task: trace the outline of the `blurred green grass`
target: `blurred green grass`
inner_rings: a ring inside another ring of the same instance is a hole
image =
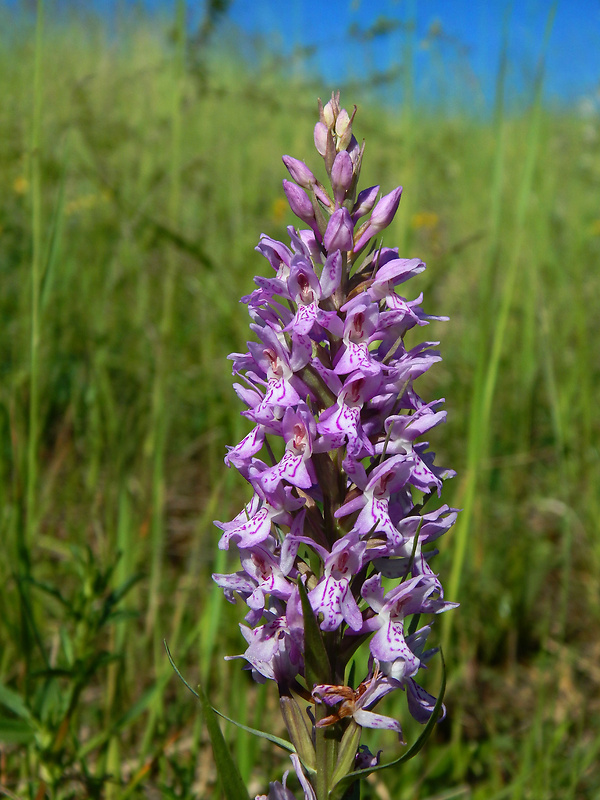
[[[268,267],[253,249],[262,231],[282,240],[294,219],[282,202],[283,152],[314,164],[312,138],[317,95],[330,91],[307,78],[286,80],[266,65],[244,65],[222,53],[203,67],[183,59],[182,24],[167,37],[159,27],[141,23],[111,38],[80,22],[41,31],[38,91],[34,89],[35,36],[26,27],[1,41],[0,70],[6,89],[0,111],[0,263],[3,334],[0,338],[0,516],[5,557],[0,564],[1,785],[23,797],[218,797],[205,735],[192,697],[175,681],[161,644],[164,637],[190,684],[202,676],[220,709],[252,724],[278,714],[274,692],[253,685],[235,662],[224,664],[222,654],[240,652],[239,610],[225,604],[210,583],[210,571],[227,567],[210,520],[235,514],[248,492],[222,462],[225,444],[237,441],[245,430],[226,355],[242,349],[248,336],[246,309],[237,301]],[[449,717],[420,757],[370,790],[374,796],[401,798],[592,798],[598,796],[600,617],[598,512],[600,364],[595,343],[600,295],[600,139],[597,120],[552,114],[534,102],[523,116],[485,120],[440,116],[415,108],[380,108],[365,85],[342,100],[360,105],[355,128],[367,141],[362,185],[405,186],[401,209],[386,241],[429,263],[410,291],[424,291],[427,312],[450,315],[450,323],[433,322],[426,338],[440,339],[444,361],[419,383],[424,398],[445,397],[449,422],[434,434],[438,461],[459,471],[443,499],[461,508],[472,493],[467,518],[443,546],[436,568],[447,577],[456,563],[456,543],[464,534],[465,558],[453,584],[461,606],[446,634]],[[283,768],[277,755],[228,729],[244,775],[258,792]],[[39,313],[39,346],[31,359],[32,309]],[[103,651],[119,657],[96,661]]]

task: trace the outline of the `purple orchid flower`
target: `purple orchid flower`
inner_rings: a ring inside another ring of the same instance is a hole
[[[350,581],[362,568],[364,562],[366,543],[359,540],[357,533],[354,532],[338,540],[329,554],[320,553],[324,560],[324,574],[315,588],[311,590],[308,596],[315,614],[322,614],[321,629],[327,631],[336,630],[344,620],[352,630],[359,631],[363,623],[363,618],[350,587]],[[317,545],[313,545],[315,550],[323,550]]]
[[[341,704],[339,709],[336,713],[317,722],[317,727],[325,727],[347,717],[351,717],[362,727],[393,730],[398,732],[400,740],[403,741],[401,724],[393,718],[372,712],[368,709],[374,706],[386,695],[397,688],[397,682],[388,678],[379,671],[379,663],[375,660],[374,670],[370,676],[361,683],[357,690],[353,690],[348,687],[332,685],[318,685],[313,688],[313,696],[317,702],[322,702],[330,706]]]
[[[311,262],[303,256],[293,256],[288,283],[289,293],[292,300],[297,303],[297,310],[295,315],[285,327],[283,331],[292,331],[302,335],[307,335],[317,326],[337,336],[341,334],[344,325],[335,311],[326,312],[319,306],[319,302],[322,298],[323,294],[319,280],[315,273]]]
[[[442,581],[431,566],[440,537],[454,524],[458,512],[445,504],[423,513],[425,499],[433,504],[453,470],[439,468],[424,438],[446,419],[441,400],[425,402],[414,385],[440,358],[435,341],[405,346],[405,334],[439,318],[423,312],[421,296],[409,300],[397,289],[426,268],[419,258],[402,258],[397,249],[374,242],[398,211],[402,188],[397,187],[379,199],[379,185],[358,191],[364,149],[353,133],[355,111],[344,110],[336,93],[320,109],[313,139],[331,186],[323,186],[306,163],[287,155],[282,158],[293,180],[282,183],[288,203],[305,227],[288,227],[289,245],[262,234],[257,249],[271,265],[269,277],[256,276],[254,290],[242,299],[249,311],[251,336],[247,352],[230,355],[237,393],[250,426],[240,442],[228,448],[226,464],[237,469],[250,487],[251,497],[232,521],[215,523],[222,531],[218,547],[239,553],[240,570],[212,576],[231,603],[241,599],[248,609],[241,629],[247,648],[239,656],[257,681],[273,680],[278,685],[295,754],[291,758],[306,800],[328,795],[318,765],[313,769],[326,726],[340,724],[337,739],[359,727],[389,729],[403,736],[400,721],[372,711],[380,699],[397,689],[406,693],[409,712],[422,724],[430,718],[437,701],[418,684],[419,674],[436,649],[424,650],[430,626],[426,624],[410,635],[407,619],[441,613],[457,605],[444,600]],[[368,640],[371,661],[367,676],[356,690],[342,685],[351,655]],[[341,762],[361,769],[376,766],[380,759],[363,746]],[[285,776],[259,800],[293,800]],[[317,718],[309,722],[293,696],[319,703]],[[308,646],[320,635],[320,656],[314,660]],[[316,617],[308,629],[305,613]]]
[[[266,678],[287,686],[303,669],[304,632],[297,588],[286,602],[285,611],[281,608],[281,603],[275,602],[264,613],[265,623],[252,629],[240,624],[241,631],[249,647],[242,655],[225,658],[228,660],[242,658],[246,660],[255,680],[262,683]]]
[[[360,513],[353,527],[356,532],[362,535],[381,532],[393,540],[397,535],[397,529],[389,516],[388,505],[390,496],[404,486],[410,478],[413,468],[412,460],[401,455],[383,461],[368,477],[363,466],[359,461],[349,458],[344,463],[345,471],[356,485],[363,490],[361,494],[346,503],[335,512],[335,517],[342,517],[360,509]]]
[[[405,675],[412,677],[419,669],[420,659],[410,648],[404,636],[404,619],[410,615],[426,613],[440,613],[457,605],[445,602],[437,596],[439,589],[437,582],[430,577],[419,575],[402,583],[386,594],[381,584],[381,576],[377,574],[364,583],[361,594],[376,614],[364,623],[362,632],[377,631],[370,642],[370,649],[373,656],[382,662],[393,662],[401,659],[405,665]]]
[[[286,449],[282,458],[279,463],[261,473],[259,480],[262,488],[266,493],[277,487],[284,479],[290,484],[300,489],[308,489],[317,482],[315,471],[311,460],[313,441],[316,436],[316,424],[314,418],[305,404],[298,404],[296,411],[291,406],[286,409],[282,422],[282,433],[286,443]]]

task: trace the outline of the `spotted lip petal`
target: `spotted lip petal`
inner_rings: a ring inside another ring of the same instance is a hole
[[[356,722],[363,727],[378,729],[385,729],[397,731],[402,737],[402,729],[400,723],[391,717],[360,709],[352,716]]]
[[[316,587],[308,594],[314,613],[323,615],[321,630],[334,631],[345,621],[352,630],[358,632],[363,624],[363,618],[350,587],[350,581],[354,575],[358,574],[364,563],[366,546],[364,542],[360,541],[355,532],[336,542],[331,553],[326,556],[324,562],[324,575]]]

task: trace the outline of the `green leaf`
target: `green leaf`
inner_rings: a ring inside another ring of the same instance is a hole
[[[211,706],[212,711],[227,721],[233,724],[239,728],[259,737],[267,740],[287,751],[293,753],[297,751],[291,743],[284,739],[257,729],[245,725],[229,717],[221,712],[217,709]],[[176,673],[185,685],[198,700],[202,700],[201,696],[187,683],[172,660],[170,653],[167,647],[170,662]]]
[[[116,721],[116,731],[124,728],[133,722],[152,704],[156,696],[162,689],[160,682],[157,682],[147,690],[125,713]]]
[[[211,706],[213,712],[217,714],[224,719],[241,729],[254,735],[267,740],[273,743],[283,749],[291,753],[295,753],[297,751],[291,743],[284,739],[276,736],[245,725],[227,716],[215,708]]]
[[[386,764],[382,764],[372,767],[354,771],[345,775],[332,789],[329,796],[329,800],[343,800],[345,793],[357,779],[365,778],[373,772],[396,766],[409,760],[416,755],[422,748],[431,734],[437,722],[442,705],[446,686],[446,674],[443,656],[440,649],[442,661],[442,679],[437,701],[430,717],[422,733],[410,748],[400,757]]]
[[[10,689],[0,682],[0,704],[6,707],[21,719],[31,719],[31,714],[23,699],[18,693],[11,689]]]
[[[247,790],[239,772],[237,765],[232,757],[219,725],[217,718],[201,686],[198,685],[202,710],[211,741],[214,757],[222,786],[226,796],[227,800],[244,800],[249,797]]]
[[[55,265],[59,261],[60,249],[65,218],[64,210],[65,200],[65,182],[67,171],[67,158],[65,157],[63,161],[63,166],[61,171],[58,195],[54,203],[54,212],[50,230],[50,239],[40,284],[40,301],[42,309],[46,307],[51,287],[54,281],[55,269]]]
[[[59,630],[59,635],[66,660],[69,667],[73,667],[75,660],[75,653],[72,640],[65,626],[61,626]]]
[[[299,579],[297,583],[302,605],[304,625],[304,648],[305,676],[309,693],[315,684],[326,684],[331,682],[331,667],[321,631],[309,600],[303,582]]]
[[[313,775],[316,770],[316,755],[312,735],[312,724],[309,724],[308,716],[300,707],[296,700],[291,696],[284,695],[280,697],[280,709],[287,729],[296,751],[303,763]]]
[[[53,597],[64,607],[71,610],[72,605],[71,601],[64,598],[58,589],[50,584],[36,579],[29,575],[22,577],[22,581],[27,583],[39,590]]]
[[[219,725],[217,717],[204,692],[202,686],[198,684],[198,692],[194,691],[184,679],[174,663],[166,642],[164,643],[170,663],[178,676],[200,701],[204,718],[211,741],[214,757],[222,787],[227,800],[249,800],[248,793],[237,766],[231,755]]]
[[[146,691],[114,724],[89,740],[77,751],[77,758],[81,759],[90,752],[104,744],[108,739],[119,731],[132,723],[149,707],[154,700],[157,693],[163,690],[161,683],[157,682]]]
[[[0,718],[0,742],[7,744],[30,744],[34,739],[35,733],[32,727],[26,720],[20,719],[16,720],[14,719]]]
[[[352,719],[341,740],[337,762],[330,782],[335,786],[345,775],[349,773],[354,765],[356,755],[361,738],[362,728]]]
[[[125,596],[139,581],[143,579],[144,574],[140,572],[131,576],[110,594],[109,599],[111,604],[115,605],[121,601]]]

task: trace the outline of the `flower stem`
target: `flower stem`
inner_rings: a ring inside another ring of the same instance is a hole
[[[37,5],[33,103],[33,118],[30,159],[32,211],[32,237],[33,241],[31,271],[31,318],[30,341],[30,387],[29,426],[27,456],[26,523],[25,543],[21,553],[27,553],[35,534],[36,519],[35,504],[37,481],[37,455],[39,420],[39,360],[40,338],[40,294],[42,266],[41,177],[41,153],[42,79],[42,53],[44,18],[43,0],[38,0]]]
[[[317,800],[327,800],[329,792],[329,781],[333,766],[335,762],[331,763],[330,741],[326,737],[326,728],[322,728],[316,727],[316,738],[315,745],[317,765],[316,788]],[[329,713],[324,704],[317,704],[315,708],[315,717],[317,722]]]

